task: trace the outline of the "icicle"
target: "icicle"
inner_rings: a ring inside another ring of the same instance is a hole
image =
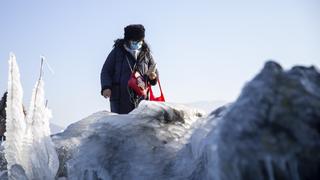
[[[11,167],[15,164],[20,164],[20,165],[24,164],[22,156],[23,154],[22,144],[26,127],[26,124],[23,109],[23,90],[21,84],[20,77],[19,68],[17,64],[15,55],[12,53],[10,53],[9,65],[8,84],[8,93],[6,113],[7,114],[6,123],[6,130],[7,130],[5,134],[6,138],[5,147],[5,157],[8,163],[7,166],[8,170],[8,174],[10,177],[11,171],[10,173]]]

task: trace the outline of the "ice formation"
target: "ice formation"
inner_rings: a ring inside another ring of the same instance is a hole
[[[15,164],[24,164],[24,159],[25,155],[22,149],[23,144],[23,140],[25,136],[26,124],[23,109],[23,91],[22,86],[20,81],[20,77],[19,68],[17,64],[15,55],[11,52],[9,62],[8,86],[8,93],[6,113],[7,115],[7,121],[6,126],[7,130],[5,134],[7,138],[5,145],[5,155],[8,165],[9,176],[11,167]]]
[[[50,135],[49,120],[51,117],[51,111],[45,106],[44,85],[41,77],[37,82],[34,89],[30,106],[26,120],[27,122],[26,136],[26,140],[24,145],[24,149],[29,154],[27,166],[23,166],[26,172],[29,179],[54,179],[58,168],[59,164],[56,152],[52,141]]]
[[[22,98],[22,89],[20,81],[19,69],[14,55],[11,53],[9,63],[8,97],[6,113],[7,115],[7,130],[6,134],[7,140],[5,143],[5,156],[8,163],[7,166],[9,179],[15,179],[17,166],[26,174],[19,174],[23,177],[27,177],[29,179],[54,179],[59,165],[56,151],[50,136],[49,120],[51,117],[51,113],[45,104],[44,87],[41,73],[39,79],[36,83],[32,96],[29,110],[25,116],[23,109]],[[42,65],[41,67],[41,71],[42,73]],[[11,169],[14,167],[15,170]]]

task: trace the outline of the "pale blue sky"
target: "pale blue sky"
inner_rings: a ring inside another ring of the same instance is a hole
[[[45,83],[46,95],[49,100],[49,106],[53,111],[53,122],[64,126],[80,119],[94,112],[108,108],[108,104],[100,95],[100,85],[99,78],[101,68],[113,44],[113,40],[123,36],[123,27],[129,24],[138,23],[144,24],[146,28],[146,39],[150,44],[159,69],[164,90],[167,100],[171,102],[189,102],[206,100],[211,101],[218,100],[233,101],[239,94],[244,84],[252,78],[262,67],[265,61],[269,59],[275,59],[286,68],[296,64],[320,66],[320,0],[307,0],[229,1],[202,0],[192,1],[184,0],[179,1],[167,0],[158,1],[142,0],[131,1],[101,0],[56,0],[52,1],[34,0],[23,1],[13,0],[2,0],[0,4],[0,87],[1,94],[6,88],[7,82],[7,61],[11,51],[15,53],[20,67],[25,96],[23,97],[28,106],[32,88],[37,78],[41,55],[45,56],[55,72],[53,76],[47,69],[45,77]]]

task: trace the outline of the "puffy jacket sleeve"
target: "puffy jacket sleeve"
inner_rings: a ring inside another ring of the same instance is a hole
[[[105,62],[101,71],[100,77],[101,85],[101,96],[103,91],[103,90],[107,89],[111,89],[112,85],[112,80],[114,72],[116,57],[116,53],[115,49],[113,49],[108,56]]]
[[[157,76],[156,79],[152,80],[149,80],[149,82],[152,86],[156,85],[158,80],[159,74],[157,69],[156,68],[156,72]],[[148,66],[149,69],[153,64],[154,66],[155,62],[152,55],[151,54],[150,52],[150,58]]]

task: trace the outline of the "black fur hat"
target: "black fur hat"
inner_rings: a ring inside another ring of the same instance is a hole
[[[145,29],[143,25],[139,24],[131,24],[133,25],[129,25],[124,28],[124,39],[128,41],[129,40],[143,40],[145,36]]]

